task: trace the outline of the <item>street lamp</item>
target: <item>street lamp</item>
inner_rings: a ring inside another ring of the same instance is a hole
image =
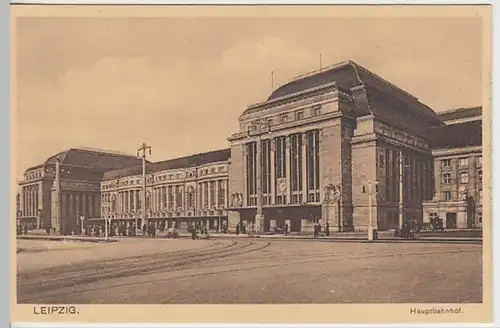
[[[370,180],[369,180],[363,185],[362,189],[362,193],[368,194],[368,207],[369,211],[368,216],[368,240],[371,241],[373,240],[373,228],[372,207],[372,196],[376,194],[378,192],[377,183]]]
[[[247,139],[253,136],[257,136],[256,149],[256,161],[258,168],[256,171],[256,175],[257,209],[257,213],[255,219],[255,223],[258,224],[258,232],[259,234],[263,232],[264,225],[264,221],[262,203],[262,177],[261,170],[262,172],[261,151],[262,135],[264,134],[263,129],[267,129],[269,134],[271,134],[271,124],[266,121],[260,121],[248,127],[247,134]]]
[[[145,209],[146,199],[146,156],[147,151],[149,151],[149,155],[151,155],[151,146],[149,146],[144,142],[141,146],[137,151],[137,157],[141,157],[142,159],[142,170],[143,184],[142,203],[143,203],[142,207],[142,212],[143,224],[146,223],[147,218],[147,214]],[[138,231],[138,224],[137,220],[138,218],[136,216],[136,235]]]
[[[404,210],[404,169],[409,168],[410,166],[404,164],[404,159],[402,151],[400,151],[399,154],[399,229],[401,230],[403,226]]]
[[[112,218],[105,218],[105,240],[108,241],[109,239],[109,229],[110,227],[111,229],[111,226]],[[108,224],[109,226],[109,227],[108,229]]]

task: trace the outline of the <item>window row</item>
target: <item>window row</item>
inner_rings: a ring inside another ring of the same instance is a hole
[[[321,115],[321,105],[316,105],[308,110],[303,109],[297,110],[292,113],[282,114],[275,118],[266,118],[267,125],[272,126],[279,124],[287,124],[293,120],[297,121],[302,120],[309,117],[315,117]],[[256,131],[259,123],[251,123],[248,128],[249,131]],[[278,118],[278,122],[274,121]]]
[[[443,159],[445,160],[441,160],[441,166],[443,169],[450,168],[451,168],[452,164],[452,159]],[[462,158],[458,158],[458,162],[459,166],[463,167],[464,166],[468,166],[469,164],[469,157],[460,157]],[[477,156],[475,157],[476,165],[481,166],[482,164],[482,156]]]
[[[447,201],[451,201],[456,199],[458,198],[458,193],[457,192],[453,192],[449,190],[445,190],[444,192],[443,190],[443,200]],[[483,191],[482,189],[478,189],[478,193],[476,198],[481,201],[483,197]],[[457,197],[453,197],[454,193]]]
[[[459,180],[460,184],[465,184],[469,183],[469,170],[464,169],[459,172]],[[450,173],[443,173],[442,176],[442,183],[445,184],[451,184],[453,183],[452,174]],[[477,170],[477,183],[482,183],[483,178],[483,174],[482,169],[478,169],[480,170]]]
[[[246,167],[247,189],[247,201],[249,206],[256,205],[258,189],[257,182],[261,180],[261,191],[264,196],[262,205],[271,204],[271,191],[274,186],[275,204],[287,204],[286,194],[290,193],[289,202],[295,204],[306,202],[319,202],[320,177],[319,130],[312,130],[304,134],[299,133],[288,136],[278,137],[272,140],[262,140],[260,150],[260,165],[257,164],[257,144],[253,142],[246,145]],[[306,199],[302,199],[302,193],[305,189],[307,194]]]

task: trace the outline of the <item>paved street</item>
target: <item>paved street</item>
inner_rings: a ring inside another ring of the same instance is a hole
[[[115,243],[99,244],[78,243],[72,248],[48,247],[45,251],[30,245],[36,252],[23,252],[18,254],[18,303],[142,303],[146,304],[179,303],[400,303],[436,302],[443,303],[482,302],[482,245],[463,244],[375,243],[339,243],[328,241],[286,241],[239,239],[201,240],[125,239]]]

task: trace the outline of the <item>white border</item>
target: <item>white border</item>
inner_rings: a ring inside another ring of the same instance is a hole
[[[314,1],[286,0],[267,0],[253,1],[249,0],[229,1],[219,0],[177,1],[155,0],[146,1],[134,0],[109,0],[105,1],[95,0],[47,0],[43,1],[27,0],[13,0],[11,4],[127,4],[148,5],[171,4],[301,4],[347,4],[351,5],[364,4],[426,4],[491,4],[493,8],[493,79],[492,144],[493,148],[492,161],[492,168],[500,162],[496,156],[495,147],[499,138],[500,131],[495,129],[496,123],[500,118],[500,109],[496,100],[495,86],[498,80],[500,71],[495,60],[499,56],[497,47],[500,41],[498,25],[496,21],[499,17],[498,5],[493,1],[459,1],[455,0],[425,1],[406,1],[402,0],[384,1],[350,1],[318,0]],[[10,256],[9,247],[10,218],[9,211],[15,210],[14,204],[9,204],[10,184],[10,151],[10,131],[9,127],[10,117],[10,104],[9,100],[10,92],[10,63],[9,34],[10,22],[8,1],[3,1],[4,5],[0,6],[0,20],[5,28],[0,30],[0,40],[2,44],[2,57],[0,61],[1,76],[4,84],[2,101],[4,105],[0,111],[0,131],[2,135],[0,139],[2,158],[2,168],[0,172],[0,188],[2,195],[0,202],[0,233],[2,234],[0,251],[6,262]],[[495,191],[500,179],[499,175],[493,175],[492,188],[492,203],[493,235],[492,239],[493,253],[493,292],[494,322],[490,324],[457,324],[405,325],[401,324],[393,325],[293,325],[293,327],[435,327],[500,327],[500,302],[495,296],[499,295],[500,288],[494,278],[500,276],[499,265],[500,261],[499,250],[500,246],[499,231],[500,226],[495,215],[498,201],[500,200]],[[221,324],[199,325],[145,325],[131,324],[123,325],[101,324],[49,324],[15,323],[12,327],[26,328],[43,327],[78,327],[82,328],[93,327],[171,327],[179,328],[200,327],[289,327],[291,325],[225,325]],[[0,316],[0,322],[5,323],[4,327],[10,323],[9,298],[9,267],[2,265]]]

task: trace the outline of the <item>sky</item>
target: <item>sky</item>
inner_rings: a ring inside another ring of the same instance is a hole
[[[20,177],[26,168],[42,163],[46,158],[62,150],[80,146],[113,150],[135,154],[142,142],[152,145],[151,162],[229,147],[227,138],[238,130],[238,118],[248,105],[264,101],[272,91],[271,71],[274,71],[274,89],[296,76],[319,68],[321,53],[324,66],[350,59],[417,97],[425,104],[438,111],[481,104],[481,41],[481,19],[472,17],[396,18],[380,17],[338,18],[328,17],[262,18],[199,17],[144,18],[18,18],[15,37],[16,59],[17,105],[13,112],[16,122],[16,176]]]

